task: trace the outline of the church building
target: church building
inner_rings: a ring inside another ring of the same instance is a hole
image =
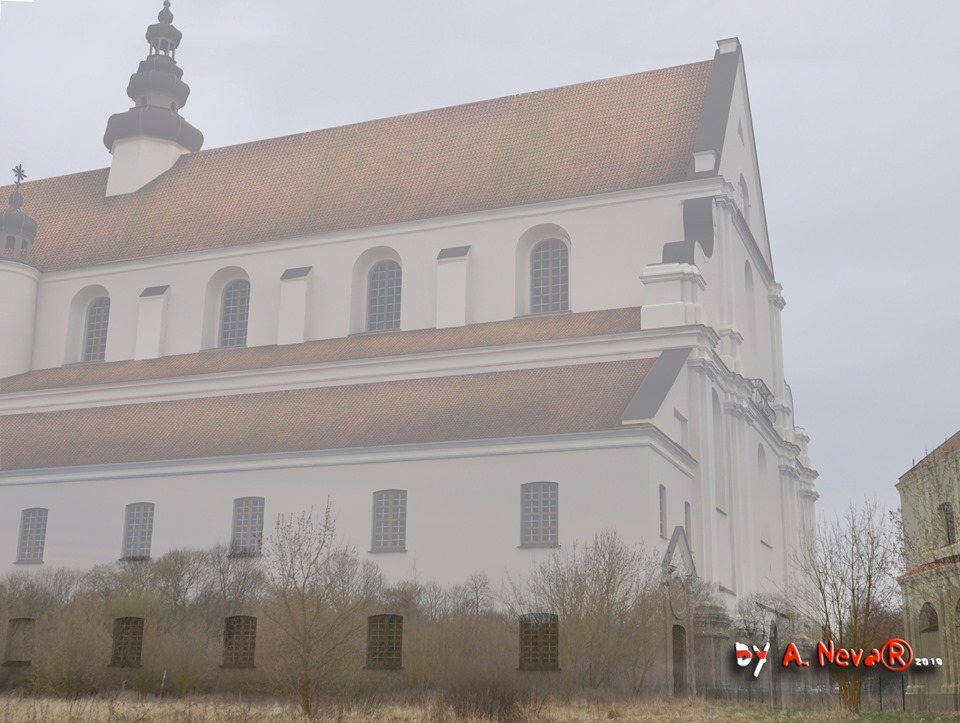
[[[774,273],[741,46],[736,38],[721,40],[712,58],[690,64],[204,151],[202,134],[183,114],[190,90],[175,57],[182,38],[167,2],[147,33],[148,53],[126,87],[133,106],[105,121],[110,167],[56,178],[22,179],[0,192],[0,349],[0,572],[156,557],[174,548],[228,544],[234,555],[259,556],[279,516],[332,505],[339,535],[394,581],[413,578],[451,584],[484,570],[494,582],[523,575],[555,550],[608,529],[664,554],[679,547],[731,610],[742,597],[783,583],[797,541],[814,533],[815,477],[784,372],[781,320],[784,298]]]

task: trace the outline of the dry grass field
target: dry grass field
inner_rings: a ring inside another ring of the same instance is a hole
[[[507,723],[621,723],[633,722],[746,723],[750,722],[817,723],[846,723],[850,721],[874,721],[886,723],[937,723],[960,722],[960,714],[866,713],[857,717],[834,711],[778,711],[755,706],[708,702],[701,700],[645,699],[619,702],[587,702],[522,706],[487,715],[471,714],[439,701],[423,705],[357,705],[347,708],[332,706],[323,709],[311,720],[356,723],[371,721],[395,723],[452,723],[497,720]],[[0,723],[191,723],[251,723],[261,721],[283,723],[306,720],[295,707],[260,702],[248,704],[199,699],[166,701],[126,699],[109,700],[91,699],[71,701],[0,697]]]

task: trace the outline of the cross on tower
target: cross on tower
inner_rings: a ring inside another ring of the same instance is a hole
[[[12,169],[16,180],[15,185],[19,187],[21,183],[27,176],[25,172],[22,167],[22,164],[18,164],[14,169]]]

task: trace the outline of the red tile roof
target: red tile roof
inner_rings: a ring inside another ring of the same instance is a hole
[[[949,454],[954,453],[960,449],[960,430],[937,448],[928,454],[903,475],[901,476],[901,480],[905,479],[919,469],[932,465],[932,463]]]
[[[547,435],[619,428],[621,415],[656,360],[648,359],[468,375],[73,410],[0,417],[0,471],[226,456]]]
[[[108,169],[30,182],[23,185],[24,210],[40,224],[30,263],[47,272],[126,260],[277,240],[677,182],[686,178],[713,61],[687,65],[184,155],[172,169],[138,192],[105,199]],[[0,188],[0,200],[9,196],[10,188]]]
[[[94,385],[253,369],[273,368],[326,362],[410,354],[622,333],[640,330],[640,306],[600,311],[536,316],[443,329],[428,329],[353,336],[291,345],[220,349],[148,360],[73,365],[30,372],[0,380],[0,394],[46,389]]]

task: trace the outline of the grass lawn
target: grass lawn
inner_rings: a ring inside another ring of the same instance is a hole
[[[551,704],[510,710],[502,720],[512,723],[624,723],[632,721],[710,723],[782,722],[787,723],[838,723],[850,721],[893,723],[960,723],[960,713],[930,713],[866,712],[857,717],[834,711],[783,711],[748,705],[705,701],[693,698],[683,700],[659,699]],[[205,699],[163,700],[124,698],[114,700],[88,699],[71,701],[0,697],[0,723],[55,723],[59,721],[74,723],[243,723],[261,721],[281,723],[305,720],[295,707],[261,702],[247,704]],[[480,717],[459,718],[451,707],[437,702],[421,706],[405,705],[360,705],[349,709],[323,708],[314,720],[356,723],[363,721],[381,721],[393,723],[449,723],[486,720]]]

